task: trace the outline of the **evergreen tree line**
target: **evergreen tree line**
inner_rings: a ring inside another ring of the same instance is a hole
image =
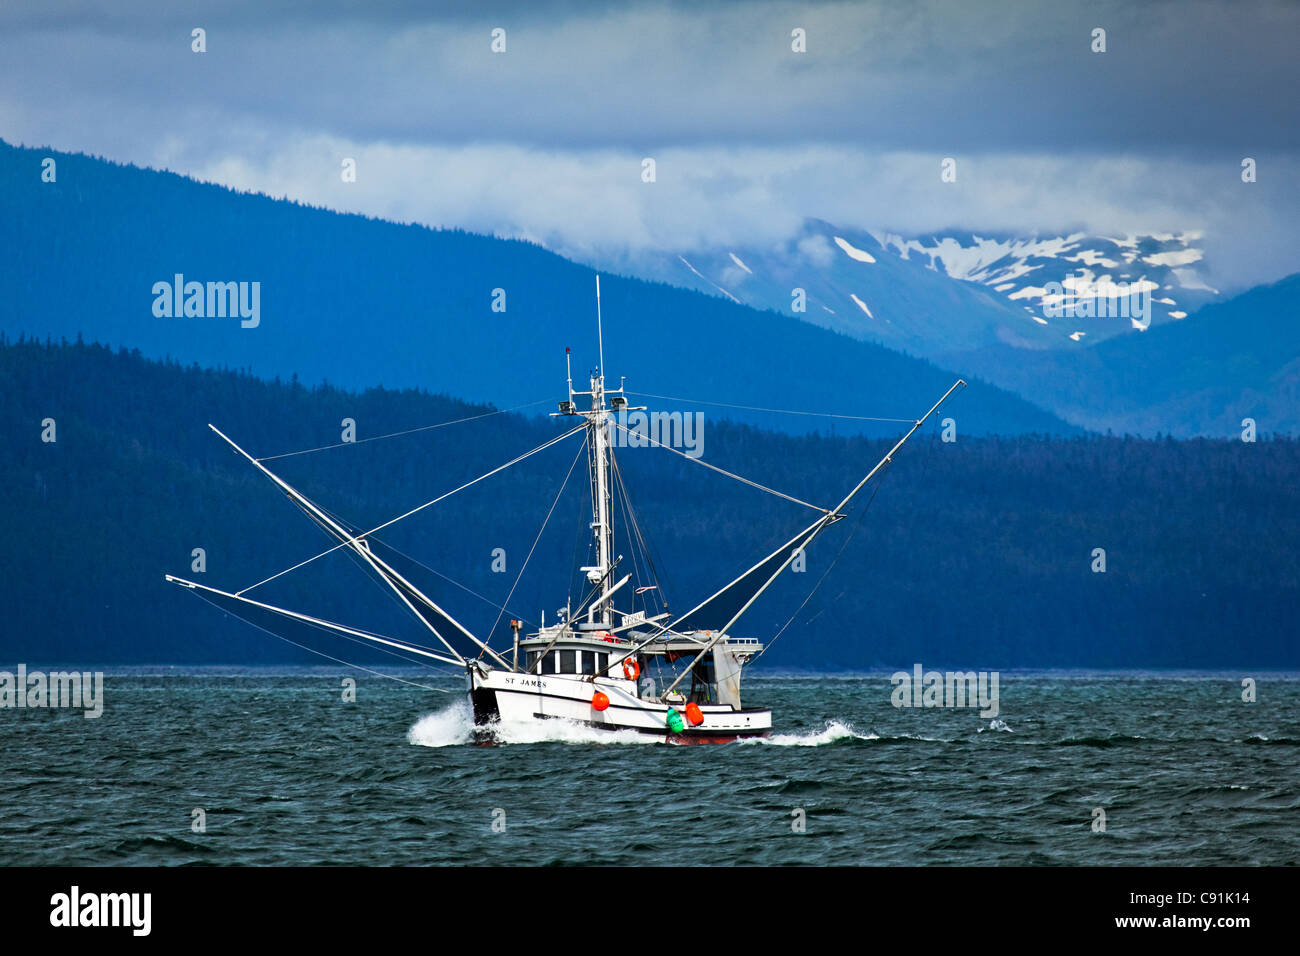
[[[794,616],[763,664],[820,670],[923,664],[936,667],[1295,667],[1300,660],[1296,639],[1299,442],[1265,435],[1255,442],[1115,437],[969,437],[944,442],[938,425],[918,433],[874,487],[808,551],[805,571],[787,574],[735,631],[766,641]],[[328,548],[331,543],[280,493],[206,426],[210,422],[353,527],[370,529],[562,433],[573,421],[508,413],[419,390],[346,390],[161,361],[95,344],[0,339],[6,533],[0,555],[5,610],[0,659],[69,664],[314,662],[310,655],[229,617],[163,580],[165,571],[235,591]],[[586,465],[575,436],[386,530],[376,538],[421,563],[406,563],[433,597],[478,634],[493,630],[495,647],[508,644],[510,616],[534,626],[583,593],[580,569],[588,560]],[[638,585],[659,584],[647,599],[680,614],[815,518],[815,513],[653,448],[616,450],[621,476],[659,577],[622,528],[615,548]],[[818,505],[833,505],[890,447],[887,438],[775,433],[710,415],[705,418],[705,460]],[[250,595],[364,628],[434,643],[340,550],[252,591]],[[377,663],[383,656],[322,643],[335,656]],[[504,615],[497,608],[535,547]],[[356,442],[342,443],[345,418],[354,421]],[[204,570],[193,570],[195,548],[203,551]]]

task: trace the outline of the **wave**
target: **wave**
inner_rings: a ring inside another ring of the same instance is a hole
[[[468,700],[459,700],[443,710],[423,716],[408,731],[408,742],[414,745],[437,748],[473,744],[502,744],[511,745],[555,742],[583,744],[643,744],[663,743],[664,736],[643,734],[634,730],[608,730],[560,718],[517,722],[501,721],[482,728],[475,724]]]
[[[426,715],[418,720],[408,731],[408,742],[414,745],[429,747],[439,747],[463,745],[472,742],[475,730],[471,708],[467,700],[459,700],[443,710]]]
[[[1111,734],[1103,736],[1092,735],[1079,737],[1067,737],[1057,742],[1057,746],[1087,746],[1104,748],[1118,746],[1136,744],[1150,739],[1140,735]]]
[[[737,743],[749,745],[788,746],[819,746],[849,741],[864,741],[880,739],[875,733],[859,734],[850,724],[836,720],[830,720],[822,731],[800,734],[776,734],[763,738],[743,738]]]

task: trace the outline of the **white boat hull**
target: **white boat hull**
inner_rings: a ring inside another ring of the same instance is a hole
[[[666,741],[682,743],[726,742],[744,737],[766,736],[772,730],[770,709],[736,709],[728,705],[700,704],[703,720],[698,726],[687,725],[681,733],[671,733],[667,725],[668,704],[637,697],[635,681],[615,678],[524,674],[506,671],[470,669],[470,696],[477,724],[488,725],[495,720],[514,723],[550,719],[563,719],[612,730],[631,730],[663,737]],[[591,701],[596,690],[609,697],[609,706],[603,711],[596,710]]]

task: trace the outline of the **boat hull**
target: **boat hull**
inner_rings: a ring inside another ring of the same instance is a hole
[[[483,728],[495,722],[524,723],[538,720],[561,719],[605,730],[630,730],[679,744],[720,743],[768,735],[772,729],[770,709],[736,709],[726,705],[700,704],[702,723],[672,734],[667,727],[668,704],[638,698],[635,681],[601,677],[594,678],[562,675],[529,675],[502,671],[473,669],[470,673],[469,694],[476,724]],[[596,691],[604,693],[610,702],[605,710],[596,711],[591,702]]]

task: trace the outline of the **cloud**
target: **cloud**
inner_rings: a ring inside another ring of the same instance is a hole
[[[1098,2],[1081,11],[1060,3],[973,4],[952,0],[900,3],[498,4],[489,7],[333,1],[323,4],[234,2],[118,4],[44,0],[7,5],[0,17],[0,73],[7,93],[53,114],[48,125],[105,125],[123,112],[145,125],[175,124],[191,137],[213,122],[243,119],[335,136],[412,143],[502,140],[547,148],[660,148],[711,143],[758,145],[835,142],[882,150],[1204,151],[1222,146],[1259,151],[1300,148],[1292,37],[1300,33],[1300,7],[1290,3]],[[793,53],[789,34],[795,26],[807,31],[807,53]],[[207,53],[190,52],[190,29],[207,30]],[[507,29],[507,52],[491,53],[490,30]],[[1091,52],[1093,29],[1107,30],[1107,52]]]
[[[1081,10],[1054,3],[972,4],[948,0],[907,3],[509,3],[463,6],[353,0],[110,4],[49,0],[6,5],[0,16],[0,137],[90,152],[372,215],[530,238],[582,259],[783,241],[810,215],[851,228],[913,233],[952,228],[1042,234],[1077,229],[1106,233],[1205,230],[1206,269],[1229,288],[1294,271],[1300,132],[1292,38],[1300,32],[1300,7],[1285,3],[1099,2]],[[345,155],[359,159],[359,182],[344,186],[337,173]],[[1247,155],[1260,161],[1259,182],[1241,184],[1238,163]],[[948,155],[958,162],[958,183],[939,183],[938,162]],[[190,28],[206,28],[208,53],[190,52]],[[507,53],[490,52],[490,29],[507,29]],[[808,53],[790,51],[790,30],[807,30]],[[658,182],[640,182],[640,161],[656,158]],[[1107,30],[1107,53],[1090,52],[1092,29]]]
[[[529,239],[588,262],[663,250],[678,252],[773,245],[795,236],[807,216],[839,224],[913,234],[959,230],[980,233],[1129,235],[1172,231],[1205,233],[1203,273],[1230,287],[1271,280],[1296,270],[1294,224],[1299,208],[1291,185],[1300,177],[1300,162],[1283,157],[1261,159],[1267,180],[1245,185],[1235,164],[1117,156],[990,154],[957,160],[957,183],[942,183],[936,154],[870,153],[833,146],[755,149],[677,148],[657,154],[657,182],[641,182],[641,155],[613,150],[553,151],[512,145],[400,146],[307,138],[255,162],[231,157],[186,167],[201,178],[348,211]],[[357,183],[342,183],[339,173],[344,156],[357,159]],[[805,244],[799,252],[815,260],[828,252]]]

